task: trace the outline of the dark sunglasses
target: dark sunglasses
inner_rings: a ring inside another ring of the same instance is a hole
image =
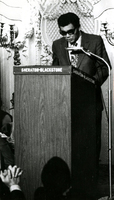
[[[60,34],[64,36],[68,34],[70,35],[74,34],[75,30],[76,29],[71,29],[67,31],[64,31],[60,30]]]

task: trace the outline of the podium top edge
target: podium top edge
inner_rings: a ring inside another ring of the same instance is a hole
[[[28,75],[37,74],[52,74],[50,75],[57,74],[67,74],[65,75],[69,74],[69,76],[72,72],[72,66],[51,66],[47,65],[49,66],[39,65],[30,65],[28,66],[14,66],[13,71],[14,75],[18,74],[22,74],[20,75],[24,74]]]

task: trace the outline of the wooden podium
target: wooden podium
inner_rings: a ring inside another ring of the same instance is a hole
[[[46,162],[51,158],[55,156],[61,157],[68,165],[71,171],[72,181],[73,188],[77,187],[90,193],[93,189],[96,175],[96,142],[95,144],[96,136],[96,111],[95,84],[94,80],[77,70],[73,70],[70,65],[65,67],[59,66],[55,67],[47,66],[14,66],[14,73],[15,77],[14,82],[14,122],[15,144],[15,163],[24,170],[21,180],[21,187],[25,194],[27,200],[32,200],[35,189],[42,185],[41,180],[41,172]]]

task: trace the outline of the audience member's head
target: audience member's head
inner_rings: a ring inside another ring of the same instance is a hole
[[[53,157],[47,162],[42,171],[41,178],[43,185],[47,193],[53,195],[62,195],[68,188],[69,190],[70,184],[70,171],[68,166],[66,162],[62,159],[58,157]]]

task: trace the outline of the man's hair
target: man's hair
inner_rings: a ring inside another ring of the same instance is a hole
[[[59,26],[63,27],[66,26],[70,24],[74,24],[72,25],[76,28],[79,28],[80,26],[80,22],[79,18],[76,14],[69,12],[68,13],[62,14],[58,19],[58,26],[61,27]]]

